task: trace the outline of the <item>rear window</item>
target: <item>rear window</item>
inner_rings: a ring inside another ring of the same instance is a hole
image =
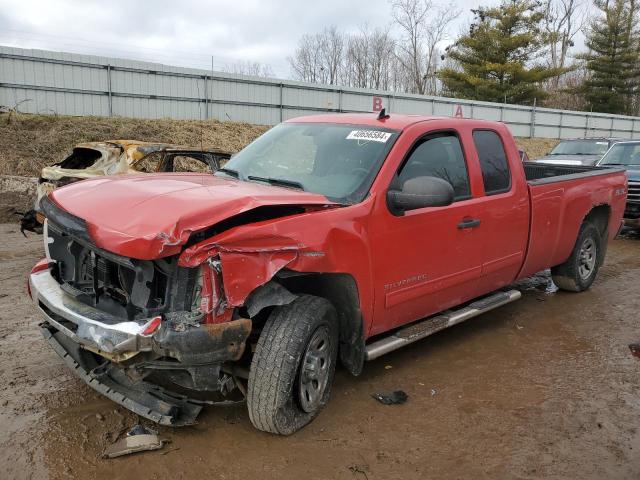
[[[603,155],[608,150],[609,142],[605,140],[587,139],[582,140],[569,140],[560,142],[551,152],[550,155]]]
[[[82,147],[73,148],[71,155],[57,165],[63,168],[70,169],[77,169],[79,170],[91,167],[103,154],[98,150]]]
[[[473,133],[474,142],[480,162],[486,196],[504,192],[510,190],[511,180],[510,172],[506,155],[503,144],[499,136],[496,132],[488,130],[478,130]]]

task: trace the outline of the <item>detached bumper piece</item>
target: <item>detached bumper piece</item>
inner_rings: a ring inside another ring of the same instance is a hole
[[[160,387],[146,382],[131,382],[125,374],[119,369],[110,365],[105,368],[92,361],[85,351],[74,341],[45,322],[41,326],[42,334],[51,345],[55,351],[82,380],[99,393],[137,414],[162,425],[173,426],[193,425],[205,402],[201,402],[167,391]]]

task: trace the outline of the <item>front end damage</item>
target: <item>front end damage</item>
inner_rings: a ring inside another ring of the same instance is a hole
[[[200,323],[192,312],[175,312],[133,320],[119,318],[93,307],[66,293],[54,277],[56,266],[32,273],[29,280],[31,296],[46,319],[40,326],[43,334],[56,351],[75,372],[93,388],[136,413],[159,423],[176,426],[192,424],[204,404],[226,403],[241,400],[236,389],[239,380],[223,369],[225,364],[239,360],[243,355],[246,341],[251,331],[251,320],[240,318],[217,324]]]
[[[44,224],[48,258],[33,270],[28,281],[32,298],[46,319],[41,325],[42,333],[60,356],[88,385],[139,415],[162,424],[178,426],[192,424],[203,405],[242,401],[244,389],[232,366],[244,356],[246,343],[252,328],[252,320],[232,315],[232,311],[224,308],[217,272],[211,261],[194,268],[179,267],[175,259],[140,261],[122,257],[103,251],[76,235],[49,220]]]
[[[301,222],[308,226],[318,214],[342,211],[323,197],[278,190],[277,198],[249,197],[238,188],[251,188],[254,193],[272,192],[271,187],[240,184],[208,177],[159,177],[153,181],[156,187],[166,185],[179,191],[154,198],[154,206],[147,202],[150,214],[138,207],[132,215],[103,217],[99,225],[78,209],[103,209],[101,203],[78,202],[76,193],[84,194],[86,186],[70,186],[55,192],[41,203],[46,219],[44,233],[46,260],[34,268],[28,280],[32,298],[45,317],[41,330],[56,352],[94,389],[142,416],[166,425],[191,425],[203,405],[244,401],[253,348],[271,308],[293,302],[301,293],[331,297],[339,312],[341,325],[341,358],[353,373],[358,373],[362,362],[363,329],[355,281],[336,273],[334,257],[343,246],[353,253],[353,228],[330,229],[338,247],[329,252],[322,247],[328,233],[306,228],[308,244],[294,239]],[[196,206],[185,198],[185,190],[192,196],[209,201],[212,192],[221,192],[209,211],[192,212]],[[129,203],[138,190],[126,189],[122,193]],[[198,184],[203,180],[217,183],[214,191]],[[110,186],[132,182],[124,178],[109,181]],[[159,205],[170,201],[175,217]],[[349,258],[363,266],[366,262],[352,253]],[[225,201],[227,211],[239,211],[236,215],[219,211]],[[120,198],[111,187],[110,198]]]

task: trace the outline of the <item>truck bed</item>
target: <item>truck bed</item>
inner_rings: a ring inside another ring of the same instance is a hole
[[[524,162],[523,166],[526,180],[528,185],[530,201],[530,236],[526,259],[519,276],[523,277],[531,275],[543,269],[563,263],[569,257],[586,214],[597,208],[605,209],[610,220],[607,225],[601,225],[603,233],[610,239],[614,238],[620,227],[618,213],[624,209],[626,194],[626,178],[624,169],[616,167],[576,166],[565,166],[531,163]]]
[[[581,166],[553,165],[530,162],[524,162],[523,165],[526,179],[529,184],[536,185],[551,183],[602,175],[624,171],[621,168],[615,167]]]

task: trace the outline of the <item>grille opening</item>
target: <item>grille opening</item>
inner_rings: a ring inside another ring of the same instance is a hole
[[[116,316],[134,320],[154,315],[166,308],[171,277],[177,264],[173,258],[151,261],[138,260],[119,257],[77,241],[72,237],[61,232],[55,228],[49,228],[49,237],[54,241],[48,245],[51,257],[56,263],[52,273],[65,292],[84,303],[95,307]]]

